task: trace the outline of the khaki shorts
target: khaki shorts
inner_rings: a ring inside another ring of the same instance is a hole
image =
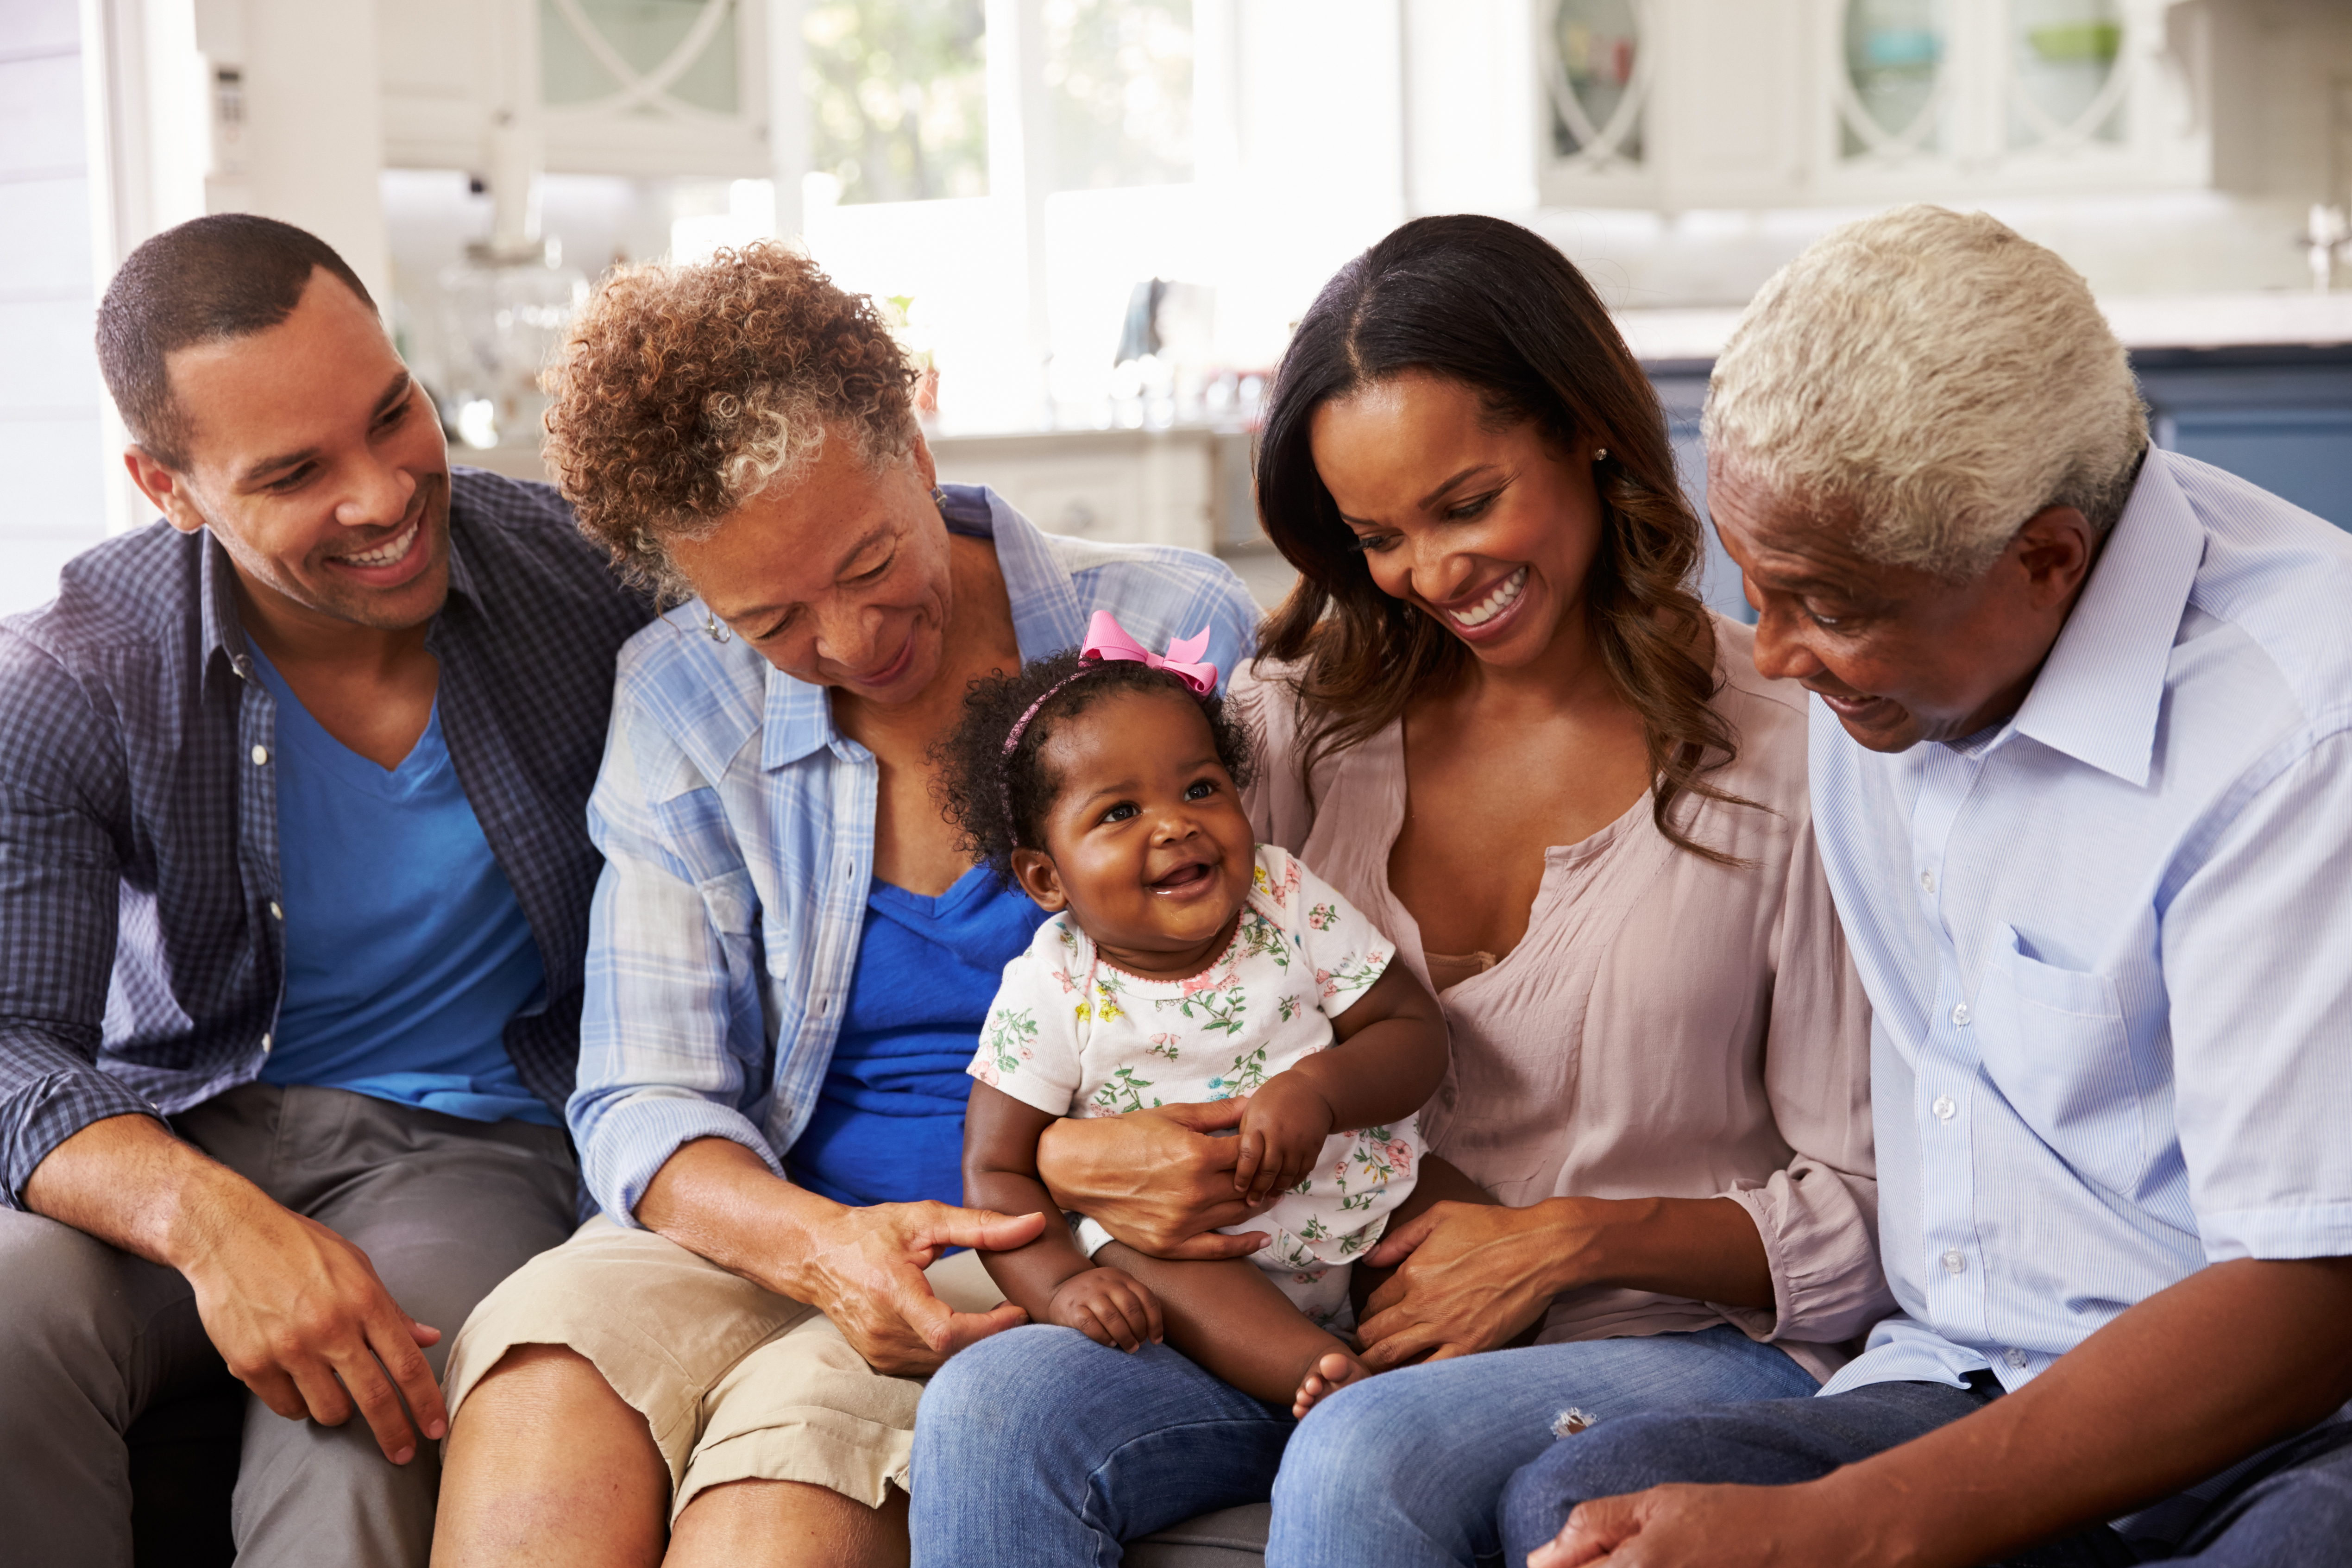
[[[644,1415],[673,1479],[672,1521],[702,1489],[744,1479],[791,1480],[824,1486],[874,1508],[885,1503],[889,1484],[907,1489],[917,1405],[926,1381],[876,1373],[818,1309],[770,1293],[652,1232],[623,1228],[601,1215],[504,1280],[470,1315],[450,1350],[445,1392],[452,1417],[471,1388],[516,1345],[561,1344],[587,1358],[625,1402]],[[985,1311],[1003,1300],[975,1253],[962,1252],[935,1264],[926,1275],[938,1297],[958,1311]]]

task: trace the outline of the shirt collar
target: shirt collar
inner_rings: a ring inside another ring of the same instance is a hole
[[[199,613],[203,654],[203,679],[208,688],[216,669],[225,663],[232,674],[241,674],[251,655],[234,599],[235,566],[209,526],[201,531]],[[449,595],[478,607],[480,596],[462,543],[461,508],[453,488],[448,527]],[[438,615],[434,626],[428,629],[428,647],[433,646],[440,627]]]
[[[199,613],[203,658],[200,676],[207,689],[225,665],[232,675],[240,673],[250,656],[234,603],[234,568],[223,548],[207,527],[199,533]]]
[[[1053,552],[1045,534],[992,490],[981,486],[942,485],[940,509],[950,531],[992,541],[1008,592],[1018,645],[1024,660],[1080,643],[1086,619],[1072,576]],[[771,771],[790,765],[827,746],[838,752],[851,744],[835,728],[828,689],[785,674],[767,667],[762,718],[761,767]],[[686,611],[699,626],[699,606]]]
[[[2011,729],[2137,787],[2147,781],[2173,646],[2204,551],[2204,531],[2169,469],[2168,455],[2151,447],[2123,513]]]

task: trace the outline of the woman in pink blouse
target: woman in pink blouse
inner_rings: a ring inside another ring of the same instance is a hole
[[[1749,628],[1708,613],[1691,593],[1701,529],[1678,489],[1662,410],[1589,285],[1551,244],[1499,219],[1453,217],[1409,223],[1338,275],[1299,325],[1275,386],[1257,473],[1265,525],[1304,579],[1261,631],[1261,659],[1233,686],[1264,745],[1254,805],[1261,838],[1290,847],[1384,928],[1440,998],[1453,1032],[1453,1068],[1422,1121],[1431,1149],[1495,1200],[1444,1204],[1387,1237],[1370,1261],[1398,1268],[1367,1301],[1360,1329],[1370,1365],[1402,1369],[1343,1392],[1313,1412],[1289,1443],[1276,1489],[1271,1563],[1465,1563],[1499,1549],[1493,1508],[1510,1473],[1580,1424],[1660,1403],[1810,1394],[1889,1302],[1876,1260],[1865,1010],[1815,853],[1807,788],[1804,692],[1755,673]]]
[[[927,1394],[917,1446],[917,1562],[984,1562],[992,1519],[1056,1561],[1118,1561],[1118,1543],[1275,1486],[1270,1565],[1470,1564],[1500,1550],[1495,1510],[1510,1474],[1583,1424],[1663,1404],[1809,1395],[1890,1303],[1875,1255],[1866,1010],[1815,855],[1807,789],[1804,692],[1755,673],[1748,628],[1710,614],[1692,594],[1702,526],[1679,491],[1661,407],[1588,284],[1555,247],[1524,228],[1485,217],[1413,221],[1341,270],[1299,323],[1276,379],[1257,463],[1262,519],[1302,579],[1230,688],[1260,742],[1251,806],[1261,839],[1290,848],[1382,927],[1444,1005],[1453,1067],[1423,1118],[1423,1188],[1452,1196],[1386,1237],[1359,1275],[1395,1268],[1361,1306],[1364,1360],[1382,1374],[1338,1392],[1295,1428],[1159,1346],[1129,1358],[1022,1328],[951,1360]],[[1198,1232],[1243,1220],[1212,1108],[1178,1107],[1051,1130],[1040,1163],[1055,1196],[1149,1252],[1198,1256],[1242,1243]]]

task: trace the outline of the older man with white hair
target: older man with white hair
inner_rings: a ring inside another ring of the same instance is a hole
[[[1517,1475],[1505,1505],[1511,1562],[1562,1565],[2059,1563],[2352,1563],[2352,538],[2215,468],[2151,447],[2126,359],[2077,274],[1994,220],[1920,205],[1830,234],[1765,287],[1717,368],[1706,415],[1713,516],[1759,614],[1756,663],[1813,690],[1811,780],[1821,850],[1874,1014],[1873,1069],[1884,1266],[1901,1309],[1817,1397],[1600,1420]]]

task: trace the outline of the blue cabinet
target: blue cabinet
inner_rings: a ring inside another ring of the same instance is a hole
[[[2158,445],[2229,470],[2342,527],[2352,528],[2352,346],[2139,351],[2134,357]]]

